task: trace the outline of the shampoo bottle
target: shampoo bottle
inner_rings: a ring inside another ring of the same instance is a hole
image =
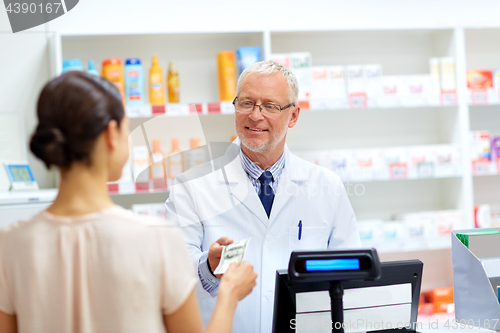
[[[97,76],[100,76],[99,72],[96,70],[94,60],[89,60],[88,62],[88,66],[87,73]]]
[[[180,101],[179,80],[179,76],[176,64],[174,61],[171,61],[169,65],[168,73],[167,77],[168,97],[168,102],[171,103],[179,103]]]
[[[143,70],[140,59],[136,58],[131,58],[126,60],[125,71],[125,97],[127,105],[140,105],[144,104],[144,79]]]
[[[184,163],[183,159],[183,155],[179,148],[179,141],[177,138],[173,138],[171,142],[172,144],[171,150],[168,154],[167,161],[168,159],[168,172],[167,176],[169,181],[169,186],[171,186],[175,177],[179,174],[183,172],[183,167]]]
[[[160,141],[157,139],[152,140],[152,150],[150,158],[151,158],[150,175],[150,179],[154,180],[161,179],[166,179],[164,160],[165,156],[161,149]]]
[[[165,104],[165,96],[163,76],[162,68],[159,65],[159,61],[157,55],[154,55],[152,61],[152,65],[149,72],[149,100],[151,105],[161,105]]]

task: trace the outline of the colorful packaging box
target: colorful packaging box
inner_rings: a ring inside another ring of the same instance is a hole
[[[455,145],[436,145],[432,147],[435,152],[436,163],[435,168],[435,177],[450,177],[457,176],[461,175],[462,171],[461,164],[461,154],[460,147]]]
[[[344,68],[343,66],[324,66],[320,67],[311,67],[312,74],[311,101],[311,109],[314,110],[343,108],[347,108],[347,98],[345,81]]]
[[[370,65],[363,65],[363,75],[365,88],[367,99],[367,107],[378,107],[378,98],[382,93],[382,84],[381,80],[382,76],[382,66],[378,64],[374,64]]]
[[[311,73],[312,61],[311,54],[307,52],[296,52],[290,54],[290,68],[295,75],[299,86],[299,105],[305,110],[310,109],[310,101],[312,85],[312,71]]]
[[[416,178],[433,178],[435,175],[436,157],[436,153],[432,146],[414,146],[409,148],[409,178],[413,179]]]
[[[284,66],[285,67],[291,69],[290,54],[286,53],[287,54],[272,54],[270,55],[270,59]]]
[[[381,81],[382,88],[381,90],[381,94],[378,98],[378,107],[397,107],[401,105],[400,96],[401,82],[404,78],[404,76],[382,76]]]
[[[347,88],[349,103],[350,108],[367,108],[367,99],[366,88],[363,71],[363,65],[351,65],[346,67],[347,77]]]
[[[386,177],[388,178],[382,177],[385,179],[407,179],[409,176],[408,172],[409,170],[410,156],[408,148],[398,147],[393,147],[389,148],[385,148],[383,152],[384,164],[384,168],[387,173]]]
[[[241,47],[237,49],[236,54],[237,63],[238,71],[238,76],[247,68],[253,64],[260,61],[261,57],[261,51],[260,47]]]
[[[411,107],[426,105],[432,104],[433,92],[433,84],[431,75],[427,74],[420,75],[414,75],[406,76],[404,91],[402,91],[401,104],[402,106]]]
[[[471,158],[474,163],[476,161],[481,162],[485,162],[491,160],[491,147],[490,136],[488,131],[472,131],[471,134]]]
[[[493,91],[493,72],[490,70],[467,70],[467,85],[469,92],[469,104],[488,104],[493,97],[494,100]]]

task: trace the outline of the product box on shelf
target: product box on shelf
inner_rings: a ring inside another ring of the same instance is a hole
[[[384,150],[379,148],[372,148],[368,149],[359,149],[355,150],[355,159],[353,165],[353,169],[350,173],[350,179],[354,181],[361,181],[368,180],[383,179],[385,173],[384,170]]]
[[[351,173],[353,171],[354,165],[353,163],[355,159],[355,150],[332,150],[329,155],[330,161],[330,169],[334,172],[344,181],[350,180],[352,178]]]
[[[236,54],[238,72],[238,76],[247,68],[255,63],[260,61],[261,57],[261,51],[260,47],[241,47],[237,49]]]
[[[495,173],[500,173],[500,137],[496,136],[495,136],[491,138],[491,161],[493,162],[495,170]]]
[[[270,60],[272,60],[284,66],[285,67],[290,69],[291,67],[291,63],[290,54],[286,53],[282,53],[284,54],[271,54],[270,56]]]
[[[435,166],[435,177],[453,177],[462,175],[461,160],[461,154],[460,147],[455,145],[436,145],[432,146],[435,152],[436,163]]]
[[[363,72],[363,65],[350,65],[346,67],[347,77],[347,88],[349,107],[352,108],[365,108],[368,106],[367,101],[366,89],[364,77]]]
[[[381,80],[382,76],[382,66],[378,64],[374,64],[370,65],[363,65],[363,77],[367,100],[367,107],[378,107],[377,101],[379,96],[382,95],[382,84]]]
[[[491,151],[490,152],[491,147],[490,136],[488,131],[474,131],[470,133],[471,143],[471,154],[472,168],[473,174],[477,175],[484,174],[488,174],[492,173],[490,169]]]
[[[149,152],[147,146],[134,146],[132,150],[132,164],[133,178],[136,183],[145,183],[149,182]]]
[[[469,104],[487,104],[494,101],[494,100],[498,101],[498,97],[494,96],[493,85],[493,72],[490,70],[467,70],[467,84],[469,95]]]
[[[493,81],[493,95],[496,100],[496,101],[500,102],[500,69],[493,69],[492,79]]]
[[[311,54],[307,52],[294,52],[290,54],[290,68],[296,77],[299,87],[299,104],[302,109],[306,110],[310,109],[310,99],[312,84],[312,76],[311,69],[312,65]]]
[[[312,163],[326,168],[331,169],[330,160],[330,155],[329,151],[298,151],[300,152],[295,152],[296,155],[301,158]]]
[[[410,75],[405,77],[404,89],[401,93],[401,105],[404,106],[409,107],[427,105],[433,105],[434,101],[433,92],[433,83],[431,75],[427,74],[422,74],[420,75]]]
[[[392,147],[383,149],[384,168],[383,166],[384,173],[379,177],[385,179],[407,179],[409,176],[410,153],[408,147]]]
[[[151,216],[163,218],[165,217],[166,211],[165,204],[163,203],[150,203],[146,204],[136,204],[132,205],[132,210],[135,214],[147,216]]]
[[[312,81],[310,101],[312,110],[316,110],[342,108],[347,108],[347,102],[344,73],[344,66],[323,66],[319,67],[311,67],[312,75]]]
[[[381,94],[377,98],[377,102],[379,107],[397,107],[401,105],[400,96],[400,90],[402,86],[401,83],[404,77],[402,76],[382,76],[381,81],[381,87],[382,85]]]
[[[433,146],[413,146],[409,148],[409,162],[408,177],[413,179],[414,178],[431,178],[435,177],[436,156],[436,152]]]
[[[444,105],[455,105],[457,102],[456,89],[455,66],[455,62],[454,58],[450,57],[441,57],[440,60],[440,71],[441,93],[441,103]]]
[[[384,241],[383,220],[377,219],[372,220],[363,220],[357,222],[358,231],[360,236],[361,242],[363,247],[374,247],[381,242]]]

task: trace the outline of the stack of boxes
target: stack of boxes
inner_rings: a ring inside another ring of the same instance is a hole
[[[299,85],[299,103],[303,109],[322,110],[345,108],[407,107],[422,106],[451,105],[456,104],[455,62],[453,58],[430,58],[430,74],[390,76],[383,76],[382,66],[378,64],[353,65],[341,66],[312,66],[312,59],[310,53],[302,53],[276,54],[271,55],[271,59],[292,70],[297,77]]]

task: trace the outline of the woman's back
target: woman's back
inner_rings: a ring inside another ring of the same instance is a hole
[[[40,332],[164,332],[163,315],[172,313],[183,304],[191,292],[196,281],[195,275],[179,230],[167,222],[149,218],[139,217],[117,206],[111,206],[98,212],[74,217],[62,217],[44,211],[27,221],[20,221],[0,231],[0,310],[8,314],[17,314],[19,332]]]

